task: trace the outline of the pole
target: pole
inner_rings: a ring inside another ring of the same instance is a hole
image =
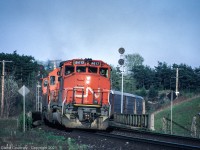
[[[38,86],[37,91],[38,89],[37,93],[38,91],[37,97],[38,95],[37,101],[38,99],[37,103],[38,107],[38,112],[40,110],[39,97],[39,83],[38,81],[38,85],[37,88]]]
[[[179,93],[178,90],[178,85],[179,73],[179,68],[176,68],[176,93],[175,91],[176,95],[177,97]]]
[[[35,108],[37,112],[37,84],[36,86],[36,98],[35,105],[36,103]]]
[[[40,86],[41,87],[39,83],[40,82],[37,82],[36,89],[36,111],[39,111],[41,107],[40,106],[40,92],[39,94],[40,90]]]
[[[25,133],[25,89],[23,85],[23,130]]]
[[[2,93],[1,97],[2,95],[1,100],[1,116],[3,119],[4,109],[4,83],[5,69],[5,63],[7,62],[11,62],[13,61],[8,61],[2,60],[4,61],[1,61],[0,62],[2,62],[2,65],[3,65],[2,68]]]
[[[5,62],[3,59],[2,64],[3,62],[2,75],[2,95],[1,108],[1,116],[3,119],[4,107],[4,78],[5,66]]]
[[[172,117],[172,113],[173,101],[173,91],[171,91],[171,135],[172,133],[172,122],[173,118]]]
[[[122,64],[122,81],[121,86],[122,84],[121,91],[121,115],[123,112],[123,78],[124,66]]]
[[[118,51],[121,55],[119,56],[121,57],[118,61],[119,65],[121,65],[122,69],[121,74],[122,72],[122,80],[121,87],[122,85],[121,90],[121,115],[123,112],[123,80],[124,66],[124,55],[123,55],[125,51],[125,49],[121,47],[121,49],[120,47]]]

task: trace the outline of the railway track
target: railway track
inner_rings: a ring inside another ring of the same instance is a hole
[[[74,129],[69,132],[64,131],[66,130],[56,130],[55,128],[45,127],[47,132],[52,131],[50,132],[54,132],[57,135],[61,135],[66,137],[67,138],[72,138],[76,140],[79,144],[83,144],[88,145],[88,149],[112,149],[116,150],[127,149],[140,149],[138,150],[144,149],[144,150],[148,149],[160,150],[160,149],[164,150],[173,149],[186,149],[191,150],[200,149],[200,145],[190,142],[186,142],[191,140],[193,139],[173,137],[170,141],[169,139],[173,136],[169,136],[165,135],[163,136],[160,134],[157,135],[152,133],[148,133],[137,131],[134,132],[129,130],[122,129],[118,130],[116,129],[110,132],[89,130],[78,130]],[[196,143],[200,142],[197,139]],[[179,141],[183,140],[183,142]]]
[[[163,141],[156,139],[151,139],[135,137],[122,135],[114,134],[108,134],[104,132],[105,133],[101,132],[97,132],[99,133],[95,133],[95,134],[106,137],[111,138],[116,138],[122,140],[133,142],[139,143],[141,143],[139,144],[144,143],[149,145],[150,144],[149,148],[158,147],[162,149],[184,149],[193,150],[197,149],[199,150],[200,148],[200,146],[185,144],[178,143],[174,142]]]
[[[113,129],[113,131],[111,133],[119,135],[125,135],[133,137],[149,139],[154,139],[154,140],[170,142],[175,142],[181,144],[189,145],[200,146],[200,139],[196,138],[187,137],[174,135],[167,134],[163,134],[154,132],[140,130],[136,130],[121,128],[115,128],[117,129]]]

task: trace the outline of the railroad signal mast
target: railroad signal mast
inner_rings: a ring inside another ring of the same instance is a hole
[[[4,61],[1,61],[0,62],[2,62],[2,65],[3,65],[2,68],[2,93],[1,97],[2,95],[1,100],[1,118],[3,118],[4,110],[4,83],[5,69],[5,63],[9,62],[13,62],[12,61],[8,61],[2,60]]]
[[[40,91],[41,85],[40,86],[39,82],[37,82],[36,89],[36,111],[38,112],[42,112],[42,104],[40,95]]]
[[[121,90],[121,115],[123,112],[123,81],[124,67],[124,55],[123,55],[125,51],[125,49],[123,48],[119,48],[118,52],[121,54],[120,57],[120,59],[118,61],[119,64],[122,68],[122,72],[121,70],[122,77]]]

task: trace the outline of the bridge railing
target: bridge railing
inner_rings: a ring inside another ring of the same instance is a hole
[[[148,128],[149,119],[148,114],[137,115],[135,114],[116,114],[115,112],[114,116],[114,120],[117,124],[118,123],[131,126],[138,127]]]

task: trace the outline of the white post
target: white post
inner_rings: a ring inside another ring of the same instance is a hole
[[[35,108],[37,112],[37,83],[36,86],[36,93],[35,91],[36,95],[35,99],[36,97],[35,101],[36,99],[35,103],[35,105],[36,103]]]
[[[143,98],[142,105],[143,107],[142,114],[145,114],[146,113],[145,108],[145,100]]]
[[[177,97],[178,97],[179,91],[178,90],[178,86],[179,74],[179,68],[176,68],[176,92],[175,92]]]
[[[25,132],[25,88],[23,88],[23,128],[24,130],[23,131]]]
[[[2,95],[1,99],[2,97],[1,104],[1,116],[3,119],[4,107],[4,76],[5,66],[5,62],[3,59],[2,64],[3,62],[2,73]]]
[[[37,101],[38,99],[37,103],[38,105],[38,110],[36,111],[40,111],[40,97],[39,93],[40,95],[39,91],[40,93],[39,89],[40,87],[39,86],[39,82],[37,87],[39,87],[37,88],[38,92],[38,94],[37,97],[38,95]]]
[[[122,64],[122,77],[121,90],[121,115],[123,112],[123,78],[124,66]]]
[[[24,87],[26,86],[24,84],[18,91],[23,97],[23,130],[25,133],[25,95],[29,93],[30,92],[28,88]]]
[[[172,122],[173,118],[172,117],[172,113],[173,101],[173,91],[171,91],[171,135],[172,133]]]
[[[4,61],[1,61],[0,62],[2,62],[2,65],[3,65],[2,68],[2,92],[1,97],[2,95],[1,100],[1,116],[3,119],[4,111],[4,82],[5,68],[5,63],[7,62],[11,62],[13,61],[8,61],[2,60]]]
[[[40,86],[41,87],[39,83],[40,82],[37,82],[36,91],[36,111],[40,111],[40,107],[41,109],[40,104],[40,92],[39,94],[40,90]]]
[[[121,70],[122,76],[121,90],[121,115],[123,112],[123,80],[124,66],[124,56],[123,55],[125,51],[125,49],[121,47],[121,49],[120,47],[118,51],[121,55],[120,54],[120,59],[118,61],[119,64],[122,68],[122,72]]]

